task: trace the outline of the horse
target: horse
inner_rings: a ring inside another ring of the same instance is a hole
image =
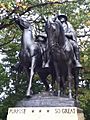
[[[36,70],[40,76],[41,79],[45,85],[46,89],[47,92],[49,89],[49,85],[47,81],[45,80],[47,76],[50,73],[48,72],[44,72],[46,71],[42,69],[42,55],[40,47],[36,41],[35,43],[32,33],[32,31],[30,22],[23,18],[19,16],[14,16],[14,20],[17,25],[19,26],[22,31],[21,44],[21,49],[19,55],[20,60],[18,64],[17,62],[15,68],[16,70],[20,70],[23,69],[25,72],[29,81],[28,89],[27,90],[26,95],[27,97],[31,96],[31,90],[33,77],[35,73]]]
[[[64,90],[66,86],[65,85],[65,81],[68,80],[69,86],[69,98],[72,98],[72,86],[71,81],[72,83],[72,69],[74,69],[75,70],[74,72],[73,70],[74,74],[75,82],[75,93],[77,96],[77,75],[76,73],[78,72],[75,73],[76,70],[75,67],[73,60],[74,62],[74,54],[73,47],[69,41],[65,36],[63,28],[61,22],[59,20],[53,21],[48,19],[46,22],[45,28],[46,34],[47,32],[48,41],[48,45],[50,50],[51,56],[51,57],[53,60],[53,62],[56,74],[56,79],[58,86],[58,96],[62,95],[60,90],[62,86]]]

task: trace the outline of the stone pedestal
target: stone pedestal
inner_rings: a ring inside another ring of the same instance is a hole
[[[70,99],[67,97],[62,97],[54,96],[51,94],[47,92],[42,92],[42,93],[35,95],[30,98],[25,98],[17,103],[16,107],[75,107],[75,103],[74,99]]]
[[[85,120],[83,110],[79,108],[77,109],[78,119],[79,120]]]
[[[47,92],[42,92],[42,93],[35,95],[34,95],[30,98],[25,98],[17,103],[15,108],[10,108],[8,112],[8,117],[7,117],[8,119],[6,120],[11,120],[13,119],[11,118],[16,118],[13,116],[17,115],[16,116],[23,120],[29,120],[29,118],[27,116],[31,116],[32,120],[39,120],[46,119],[44,120],[51,118],[50,116],[54,115],[54,118],[52,116],[52,120],[56,120],[54,119],[60,120],[84,120],[84,115],[82,109],[75,107],[75,101],[74,99],[70,99],[67,97],[60,97],[54,96],[51,94]],[[17,119],[18,118],[14,119],[12,120],[17,120]],[[26,118],[25,115],[25,113],[26,114]],[[22,117],[23,115],[23,118],[20,118]],[[44,115],[45,117],[45,118],[43,117]],[[36,118],[34,117],[37,116]],[[21,114],[21,117],[20,116]],[[32,116],[33,115],[35,116]],[[25,119],[24,118],[25,116]],[[40,119],[37,119],[38,118]]]

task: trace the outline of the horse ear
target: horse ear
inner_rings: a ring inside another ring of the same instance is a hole
[[[47,18],[45,16],[41,16],[45,23],[47,22]]]
[[[50,25],[50,22],[51,24],[49,17],[47,20],[47,23],[46,23],[49,29]]]
[[[16,14],[14,15],[14,19],[18,19],[20,16]]]
[[[53,30],[55,31],[56,30],[56,26],[54,25],[52,25]]]
[[[20,25],[24,28],[26,29],[29,28],[30,24],[29,23],[24,21],[21,19],[20,20]]]

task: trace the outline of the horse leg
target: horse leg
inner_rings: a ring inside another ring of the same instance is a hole
[[[61,82],[60,86],[61,90],[61,95],[65,95],[66,91],[65,92],[66,83],[65,82],[66,78],[62,76],[61,78]]]
[[[71,73],[70,63],[68,66],[68,75],[69,87],[69,98],[71,99],[72,98],[72,94],[71,83],[72,78]]]
[[[58,95],[59,97],[61,93],[60,88],[60,82],[61,84],[60,79],[61,81],[59,73],[58,66],[56,62],[54,62],[54,64],[56,75],[57,85],[58,91]]]
[[[78,101],[78,96],[77,98],[78,94],[78,79],[79,69],[77,67],[75,70],[74,82],[75,94],[75,100]]]
[[[67,85],[66,87],[67,76],[65,76],[63,81],[64,89],[64,95],[66,95],[66,91]]]
[[[46,89],[45,90],[45,91],[49,91],[49,85],[47,81],[46,80],[47,76],[43,76],[45,77],[41,77],[42,79],[43,84],[44,83]]]
[[[30,96],[30,92],[32,84],[32,81],[34,73],[35,63],[35,57],[32,57],[31,66],[30,76],[29,85],[27,91],[26,96]]]
[[[56,77],[54,67],[50,67],[50,74],[52,78],[51,85],[52,86],[51,91],[54,92],[55,90],[55,81]]]
[[[44,83],[46,89],[45,90],[45,91],[49,91],[49,85],[47,81],[47,77],[49,73],[48,72],[47,70],[42,69],[38,71],[38,73],[42,82]]]
[[[50,90],[55,91],[55,78],[56,78],[54,74],[55,73],[51,73],[52,78],[52,82],[51,83],[52,89]]]

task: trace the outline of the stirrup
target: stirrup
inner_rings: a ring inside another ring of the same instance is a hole
[[[43,62],[42,67],[42,68],[46,68],[49,67],[49,63],[47,62],[48,63]]]
[[[45,65],[45,68],[49,67],[49,64],[47,62]]]
[[[82,68],[82,66],[78,60],[76,60],[76,66],[74,67],[78,68]]]

